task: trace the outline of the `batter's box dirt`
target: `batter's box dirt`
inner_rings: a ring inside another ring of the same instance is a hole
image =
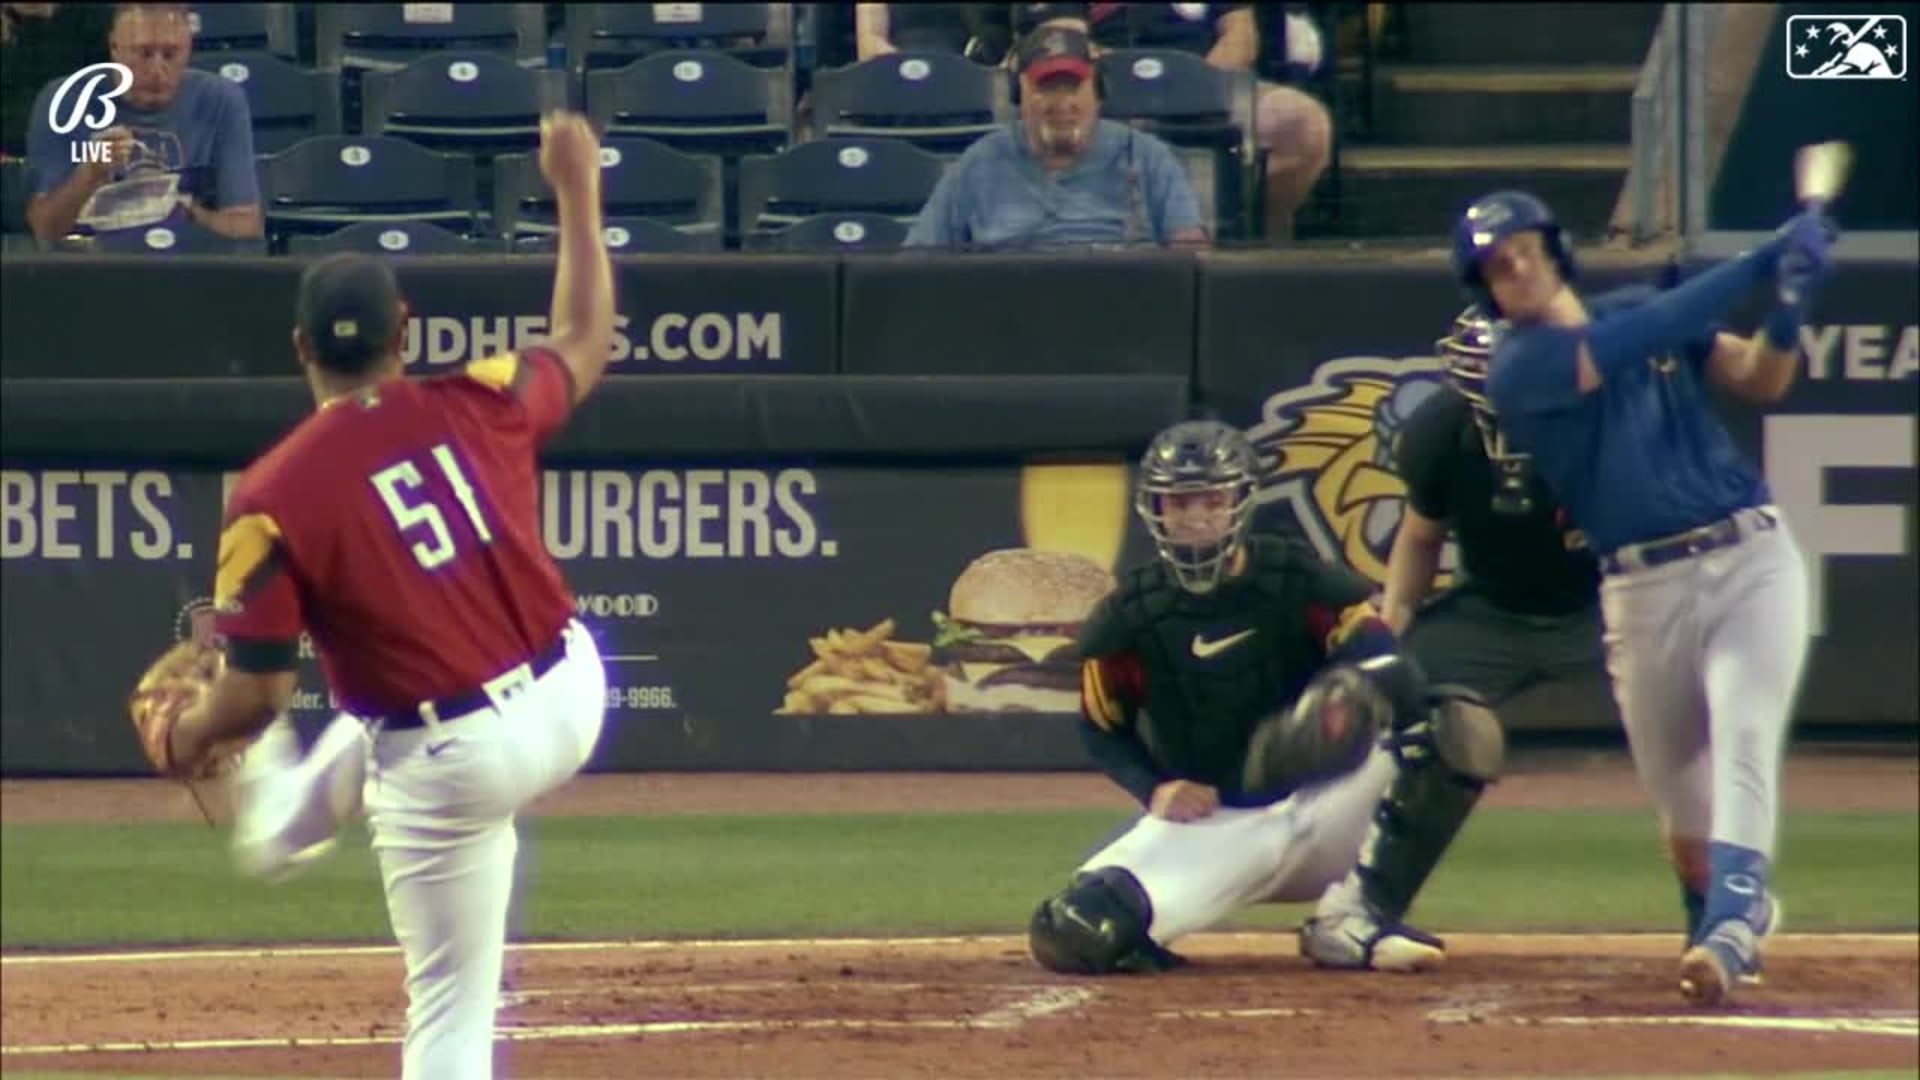
[[[1320,972],[1296,957],[1288,935],[1209,935],[1182,944],[1193,965],[1163,976],[1073,980],[1038,971],[1015,938],[890,942],[651,943],[520,947],[513,952],[501,1018],[501,1072],[519,1077],[1130,1077],[1219,1076],[1358,1077],[1733,1073],[1920,1067],[1920,940],[1910,935],[1789,937],[1770,943],[1766,983],[1719,1011],[1682,1007],[1674,983],[1678,941],[1664,936],[1454,936],[1447,970],[1420,976]],[[397,1065],[401,1000],[397,953],[319,949],[124,958],[7,957],[1,986],[7,1068],[80,1068],[158,1075],[391,1076]]]

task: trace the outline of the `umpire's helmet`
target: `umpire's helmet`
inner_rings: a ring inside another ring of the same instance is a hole
[[[1488,369],[1494,343],[1494,322],[1477,303],[1467,307],[1457,315],[1448,334],[1436,341],[1436,354],[1443,360],[1449,382],[1473,407],[1476,418],[1486,427],[1494,414],[1486,393]]]
[[[1152,442],[1142,460],[1134,505],[1154,540],[1158,552],[1183,590],[1198,594],[1208,593],[1219,585],[1244,543],[1252,521],[1259,470],[1257,454],[1244,434],[1230,425],[1213,421],[1184,421],[1161,432]]]
[[[1498,316],[1499,309],[1485,283],[1480,261],[1496,244],[1510,236],[1529,230],[1540,230],[1547,250],[1555,260],[1564,281],[1572,282],[1577,274],[1571,243],[1548,206],[1534,195],[1518,191],[1501,191],[1488,194],[1475,201],[1461,217],[1455,229],[1452,256],[1455,273],[1472,300],[1486,311]]]

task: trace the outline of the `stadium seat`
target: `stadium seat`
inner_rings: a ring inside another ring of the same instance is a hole
[[[617,70],[589,72],[586,82],[586,111],[596,127],[611,135],[635,135],[650,138],[689,152],[736,156],[777,151],[788,142],[789,115],[784,96],[775,96],[769,76],[726,54],[706,50],[656,54]]]
[[[788,226],[817,213],[863,211],[910,222],[929,197],[945,166],[943,159],[900,140],[832,138],[801,144],[777,155],[752,155],[741,160],[738,226],[742,234]]]
[[[63,242],[59,250],[96,254],[127,255],[262,255],[267,253],[266,240],[257,238],[238,239],[225,236],[185,221],[137,229],[121,230]]]
[[[1102,115],[1147,130],[1172,146],[1182,161],[1209,225],[1218,234],[1222,214],[1237,220],[1244,205],[1254,150],[1249,129],[1235,120],[1236,115],[1250,116],[1255,85],[1251,73],[1229,73],[1213,67],[1198,55],[1167,49],[1122,49],[1105,52],[1098,61],[1104,88]]]
[[[686,232],[721,232],[723,221],[720,163],[715,159],[690,156],[655,141],[636,137],[609,136],[601,146],[601,189],[603,210],[609,219],[652,219]],[[495,163],[494,222],[496,231],[517,241],[526,236],[552,232],[557,221],[557,206],[533,155],[505,155]]]
[[[288,254],[327,254],[339,252],[354,252],[378,255],[464,255],[498,253],[500,244],[473,240],[431,223],[417,221],[367,221],[321,235],[294,235],[287,239]]]
[[[894,218],[881,214],[862,212],[816,214],[776,232],[757,234],[755,245],[784,252],[827,254],[851,252],[880,252],[897,250],[903,247],[909,226]]]
[[[196,55],[232,51],[263,52],[290,59],[298,56],[295,12],[293,3],[243,3],[191,4],[188,21],[193,37],[193,50]]]
[[[997,70],[956,56],[932,52],[897,52],[846,67],[817,69],[812,80],[813,126],[821,136],[864,136],[902,139],[937,153],[958,153],[981,136],[995,129],[1007,116],[1005,75]]]
[[[651,218],[609,218],[604,223],[603,231],[609,251],[614,254],[649,254],[718,252],[722,250],[722,236],[719,230],[687,231]],[[525,237],[511,248],[513,254],[551,254],[557,250],[558,235],[550,232]]]
[[[328,3],[316,5],[316,66],[331,69],[396,70],[425,53],[452,49],[498,53],[530,66],[542,63],[546,18],[541,4],[431,4]]]
[[[722,52],[758,68],[788,67],[789,45],[793,39],[789,13],[792,6],[755,3],[668,4],[586,3],[568,5],[566,36],[569,57],[576,68],[587,71],[624,66],[636,59],[662,52],[696,49]]]
[[[229,51],[194,55],[192,65],[217,74],[239,85],[248,100],[256,155],[276,153],[307,137],[341,133],[338,73],[304,69],[273,53],[262,51]]]
[[[475,164],[470,156],[435,152],[390,136],[318,136],[303,141],[261,162],[260,176],[263,205],[270,235],[325,232],[366,220],[387,222],[423,221],[471,234],[477,209]]]
[[[496,155],[538,147],[541,114],[565,104],[564,72],[549,70],[531,70],[493,53],[449,50],[417,58],[397,71],[367,73],[362,82],[362,131],[401,138],[429,148]]]

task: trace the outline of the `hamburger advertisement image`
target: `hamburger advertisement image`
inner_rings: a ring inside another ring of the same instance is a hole
[[[892,548],[920,552],[884,585],[833,593],[831,615],[810,621],[805,651],[793,650],[782,688],[769,688],[774,714],[807,731],[815,719],[867,716],[972,716],[994,723],[1001,718],[1024,730],[1072,731],[1050,726],[1080,713],[1081,660],[1076,643],[1082,624],[1117,583],[1115,568],[1151,554],[1151,542],[1131,514],[1131,471],[1123,462],[1031,462],[980,485],[978,502],[949,499],[926,503],[907,525],[914,542]]]
[[[936,630],[930,659],[943,673],[948,712],[1078,712],[1081,662],[1075,644],[1081,623],[1116,583],[1111,572],[1084,555],[1024,548],[987,552],[968,565],[952,585],[947,611],[932,614]]]
[[[808,641],[814,659],[789,676],[778,714],[807,714],[1078,713],[1081,663],[1075,643],[1082,622],[1116,582],[1112,572],[1085,555],[1026,548],[987,551],[965,566],[950,588],[946,610],[931,613],[931,642],[896,641],[897,622],[889,617],[867,628],[832,629]]]

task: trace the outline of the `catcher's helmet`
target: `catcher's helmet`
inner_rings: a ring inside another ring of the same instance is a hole
[[[1230,425],[1213,421],[1186,421],[1164,430],[1153,440],[1141,462],[1134,505],[1179,586],[1190,592],[1203,595],[1218,586],[1244,542],[1251,524],[1259,473],[1258,458],[1246,435]]]
[[[1577,274],[1571,243],[1549,207],[1535,196],[1519,191],[1501,191],[1488,194],[1475,201],[1461,217],[1455,229],[1452,256],[1455,273],[1472,300],[1486,311],[1497,316],[1500,312],[1485,282],[1479,261],[1497,244],[1508,237],[1529,230],[1540,230],[1547,250],[1555,260],[1564,281],[1572,282]]]

